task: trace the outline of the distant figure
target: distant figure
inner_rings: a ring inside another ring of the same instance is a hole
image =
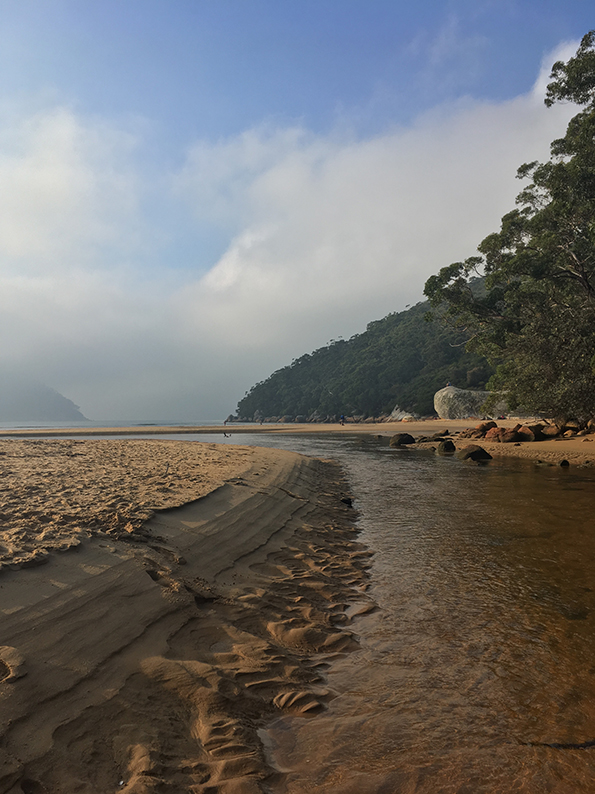
[[[342,414],[340,417],[340,423],[343,427],[345,423],[345,416]]]
[[[227,420],[224,420],[223,425],[226,426],[227,422]]]

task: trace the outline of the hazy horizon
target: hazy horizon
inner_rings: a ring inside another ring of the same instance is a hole
[[[522,162],[547,158],[551,140],[561,135],[576,108],[566,105],[544,108],[544,90],[553,60],[569,57],[593,22],[584,2],[432,0],[418,6],[390,0],[303,0],[291,5],[268,0],[197,0],[82,3],[71,0],[0,0],[3,80],[0,86],[0,255],[2,352],[0,367],[32,375],[73,401],[88,418],[181,420],[203,416],[226,417],[251,386],[300,355],[365,329],[366,324],[421,300],[424,280],[443,266],[472,255],[481,239],[496,228],[522,186],[514,176]]]

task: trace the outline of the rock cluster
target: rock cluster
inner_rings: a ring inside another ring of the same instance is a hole
[[[403,449],[410,445],[417,444],[421,445],[430,442],[437,443],[437,447],[432,447],[438,455],[454,455],[459,459],[464,461],[481,463],[493,458],[485,449],[477,445],[471,444],[457,450],[448,430],[446,429],[441,433],[437,433],[432,436],[424,436],[420,437],[416,440],[409,433],[399,433],[392,436],[389,443],[390,447]]]
[[[463,439],[484,439],[492,442],[509,443],[530,442],[562,437],[584,436],[595,432],[595,420],[591,420],[583,427],[573,419],[563,423],[544,422],[523,424],[519,423],[512,428],[500,427],[493,421],[482,422],[473,428],[469,428],[460,432],[458,438]]]

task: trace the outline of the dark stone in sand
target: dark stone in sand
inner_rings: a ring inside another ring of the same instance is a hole
[[[470,460],[473,461],[484,461],[491,460],[492,456],[484,449],[477,445],[468,445],[468,446],[456,452],[456,457],[461,460],[466,461]]]
[[[436,450],[438,455],[444,455],[453,454],[456,450],[455,444],[449,439],[440,442]]]
[[[396,447],[405,445],[414,444],[415,440],[410,434],[406,433],[398,433],[391,437],[389,446]]]

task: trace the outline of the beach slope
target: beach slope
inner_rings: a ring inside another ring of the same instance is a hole
[[[324,685],[323,670],[330,658],[358,646],[348,627],[352,615],[375,608],[365,593],[368,551],[358,543],[342,474],[335,464],[276,450],[156,441],[91,440],[85,441],[1,442],[6,478],[19,474],[32,488],[51,471],[38,512],[33,489],[29,505],[4,495],[3,516],[6,527],[0,582],[0,792],[39,794],[50,792],[258,792],[282,775],[268,766],[260,729],[279,709],[306,716],[321,711],[333,694]],[[170,485],[163,494],[150,477]],[[73,470],[73,456],[82,460]]]

